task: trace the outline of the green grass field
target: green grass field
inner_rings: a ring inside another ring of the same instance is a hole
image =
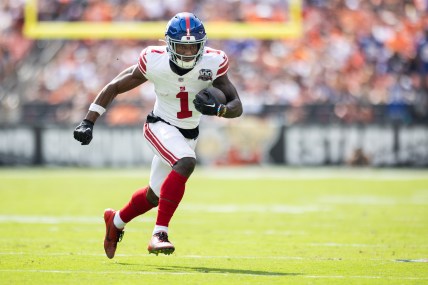
[[[116,257],[111,260],[105,257],[103,249],[104,227],[102,216],[105,207],[121,208],[136,189],[147,184],[148,170],[32,169],[0,169],[0,284],[216,284],[347,284],[428,284],[428,170],[318,169],[258,168],[238,169],[197,169],[188,184],[185,196],[170,226],[170,238],[177,248],[172,256],[148,255],[146,247],[152,232],[156,211],[151,212],[129,223],[123,240],[119,245]]]

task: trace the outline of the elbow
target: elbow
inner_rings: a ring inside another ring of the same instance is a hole
[[[234,108],[233,112],[231,112],[231,114],[230,118],[235,118],[240,117],[243,113],[243,109],[242,104],[240,104]]]
[[[237,117],[240,117],[243,113],[243,109],[242,105],[241,105],[237,112]]]

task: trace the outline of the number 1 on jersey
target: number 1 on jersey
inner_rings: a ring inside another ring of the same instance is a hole
[[[177,112],[177,118],[181,119],[188,118],[192,116],[192,111],[189,110],[189,99],[188,92],[181,91],[175,97],[180,99],[180,110],[181,111]]]

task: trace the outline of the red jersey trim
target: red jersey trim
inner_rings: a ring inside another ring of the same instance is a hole
[[[147,60],[145,56],[147,53],[147,49],[144,49],[141,53],[139,59],[138,66],[140,71],[144,74],[146,74],[147,70]]]
[[[227,56],[224,56],[225,59],[220,65],[216,75],[218,76],[222,76],[223,75],[228,71],[229,67],[229,62]]]

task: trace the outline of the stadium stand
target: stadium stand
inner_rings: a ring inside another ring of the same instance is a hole
[[[304,2],[304,35],[298,39],[264,40],[209,40],[209,46],[225,50],[233,62],[230,77],[237,85],[247,114],[262,116],[273,113],[290,123],[313,121],[324,122],[364,123],[391,121],[406,123],[427,123],[428,116],[428,1],[377,0],[345,1],[309,0]],[[86,111],[88,105],[103,85],[122,69],[135,62],[142,47],[160,42],[151,40],[105,40],[101,41],[81,40],[62,40],[48,41],[27,39],[22,34],[23,16],[23,1],[4,0],[0,5],[0,100],[0,123],[76,123]],[[205,20],[218,20],[241,21],[285,20],[279,6],[283,1],[260,2],[256,1],[213,1],[159,1],[160,5],[153,5],[148,0],[136,1],[132,0],[50,1],[39,1],[39,21],[113,21],[166,20],[178,11],[191,10]],[[109,125],[130,125],[139,123],[150,109],[154,99],[153,88],[147,85],[118,98],[102,121]]]

